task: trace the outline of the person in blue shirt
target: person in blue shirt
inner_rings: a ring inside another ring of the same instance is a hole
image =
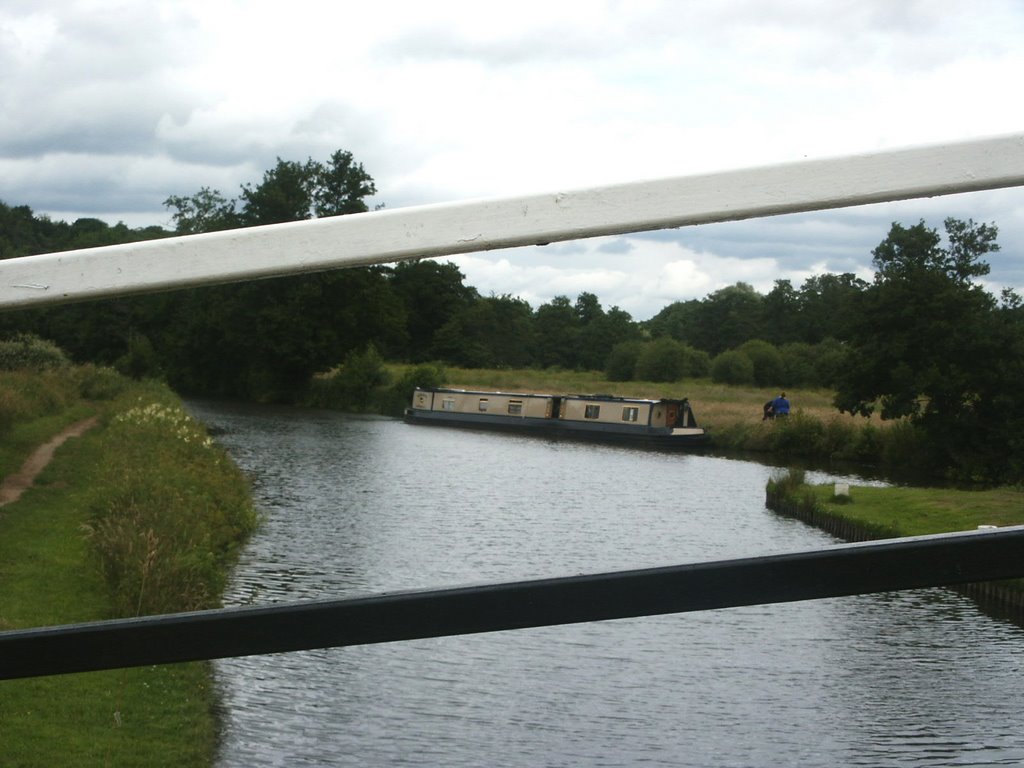
[[[790,412],[790,403],[784,391],[779,396],[772,401],[772,414],[774,418],[783,417],[787,417]]]

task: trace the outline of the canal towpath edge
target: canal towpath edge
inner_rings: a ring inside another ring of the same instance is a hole
[[[97,425],[99,421],[98,417],[94,416],[70,425],[33,451],[18,471],[4,478],[0,484],[0,507],[18,500],[25,491],[30,488],[39,474],[51,461],[56,450],[69,439],[80,436]]]

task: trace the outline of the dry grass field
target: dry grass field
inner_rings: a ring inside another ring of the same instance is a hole
[[[625,382],[609,382],[599,372],[545,371],[526,369],[487,370],[448,368],[447,372],[448,386],[456,388],[501,390],[508,391],[594,394],[599,393],[648,398],[689,398],[699,422],[715,430],[729,430],[761,423],[763,404],[778,395],[778,391],[749,387],[716,384],[707,379],[696,379],[671,383],[635,381]],[[835,421],[861,425],[866,419],[839,413],[832,404],[833,392],[825,389],[797,389],[787,391],[794,413],[801,413],[827,423]],[[872,424],[881,425],[880,419],[872,419]]]

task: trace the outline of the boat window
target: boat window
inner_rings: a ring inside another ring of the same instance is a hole
[[[600,414],[600,405],[587,404],[585,408],[585,418],[590,419],[595,419],[599,418]]]
[[[455,402],[454,398],[445,398],[442,402],[442,409],[444,410],[453,411],[455,408]]]
[[[488,410],[488,398],[481,398],[479,401],[478,410],[483,412]]]
[[[639,407],[628,406],[623,408],[622,421],[635,422],[638,420]]]
[[[523,402],[520,400],[511,400],[508,405],[508,413],[511,415],[521,415],[522,413]]]

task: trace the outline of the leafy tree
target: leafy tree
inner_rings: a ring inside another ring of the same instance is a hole
[[[635,367],[634,378],[639,380],[673,382],[688,377],[697,377],[707,375],[710,364],[707,353],[667,337],[661,337],[642,345]]]
[[[59,227],[47,219],[37,219],[29,206],[16,206],[12,207],[0,202],[0,258],[4,259],[61,250]]]
[[[360,410],[364,410],[372,398],[374,389],[388,383],[388,376],[383,359],[372,344],[361,350],[353,350],[348,353],[341,368],[336,377],[336,383],[343,396],[343,401],[356,407]]]
[[[306,220],[312,218],[313,210],[315,168],[311,161],[303,163],[278,159],[274,168],[265,171],[262,182],[257,186],[249,184],[243,185],[241,195],[242,205],[241,218],[244,226],[252,226]]]
[[[757,338],[763,326],[763,297],[747,283],[740,282],[714,292],[700,302],[700,306],[692,332],[688,335],[690,343],[712,355],[738,346],[749,339]]]
[[[579,319],[575,309],[569,298],[565,296],[556,296],[548,303],[541,305],[537,310],[533,320],[537,363],[543,367],[557,366],[565,368],[575,368],[577,359],[577,346],[580,329]]]
[[[228,200],[218,191],[204,187],[190,197],[170,196],[164,202],[164,206],[175,211],[171,214],[177,234],[185,235],[224,230],[241,226],[241,220],[234,200]]]
[[[1021,367],[1020,327],[997,312],[995,299],[973,280],[988,273],[983,254],[998,250],[996,226],[946,219],[947,245],[943,246],[941,236],[922,222],[909,228],[894,223],[886,239],[873,252],[876,275],[873,285],[861,297],[859,319],[853,326],[847,362],[838,376],[836,404],[843,411],[868,415],[879,407],[883,419],[906,417],[926,433],[933,451],[932,464],[981,472],[970,456],[991,455],[994,445],[1003,456],[1013,449],[1005,432],[1006,422],[1021,424],[1022,417],[1012,373]],[[992,472],[1006,474],[1007,460],[999,458]]]
[[[803,342],[791,342],[780,346],[779,351],[782,360],[783,372],[782,378],[777,382],[786,386],[822,386],[816,365],[818,353],[817,347]]]
[[[326,166],[309,160],[306,166],[312,177],[312,196],[315,217],[323,217],[366,212],[368,208],[365,199],[377,193],[373,179],[365,171],[361,163],[354,163],[351,151],[337,150],[331,156]]]
[[[770,386],[782,383],[784,376],[784,364],[782,356],[776,347],[766,341],[755,339],[746,342],[738,347],[738,350],[747,356],[753,364],[753,382],[759,386]]]
[[[371,343],[380,350],[405,349],[406,316],[400,299],[391,291],[384,268],[360,268],[201,288],[185,293],[179,312],[180,320],[166,354],[169,359],[167,373],[170,383],[182,391],[238,396],[267,401],[292,400],[314,373],[331,367],[353,350]]]
[[[587,292],[581,292],[577,297],[574,306],[574,313],[581,326],[587,326],[598,320],[604,316],[604,311],[597,296],[595,294]]]
[[[387,354],[401,354],[407,349],[407,311],[388,280],[391,271],[381,268],[359,268],[178,292],[172,301],[170,330],[149,333],[167,362],[167,374],[172,384],[185,391],[250,397],[265,400],[292,399],[314,372],[325,370],[353,350],[371,343]],[[310,159],[302,163],[278,159],[275,167],[265,172],[260,185],[243,185],[239,201],[230,200],[206,187],[190,198],[169,197],[165,205],[177,210],[173,216],[178,233],[187,234],[229,227],[271,224],[368,210],[363,197],[375,192],[373,181],[348,152],[339,150],[324,164]]]
[[[699,300],[694,299],[682,302],[674,302],[667,306],[646,322],[645,326],[651,337],[668,336],[679,341],[694,343],[694,331],[701,305]]]
[[[723,352],[715,357],[711,363],[711,377],[713,382],[737,385],[745,385],[754,383],[754,364],[747,355],[734,349]]]
[[[799,296],[788,279],[780,279],[775,281],[773,288],[764,298],[762,309],[763,327],[761,337],[776,345],[801,339],[802,333],[799,300]]]
[[[636,363],[634,378],[638,380],[664,382],[673,382],[681,380],[685,373],[685,354],[681,343],[668,337],[661,337],[643,345]]]
[[[633,380],[639,357],[645,345],[643,341],[638,339],[621,342],[614,345],[608,355],[604,371],[607,379],[611,381],[628,381]]]
[[[127,352],[115,362],[115,367],[121,374],[137,380],[145,378],[160,378],[160,364],[151,342],[144,334],[132,333],[129,338]]]
[[[192,196],[169,196],[163,204],[173,210],[172,218],[177,234],[194,234],[238,227],[306,220],[311,218],[364,212],[369,210],[364,198],[377,193],[373,180],[347,150],[336,150],[326,164],[310,159],[302,163],[277,159],[275,167],[266,171],[260,185],[244,184],[241,189],[240,200],[228,199],[219,191],[204,187]]]
[[[826,338],[814,346],[815,368],[817,376],[816,381],[819,385],[832,388],[836,387],[840,376],[843,372],[847,357],[847,346],[833,338]]]
[[[454,263],[442,263],[431,260],[400,262],[391,269],[390,280],[391,287],[404,304],[407,320],[408,345],[401,356],[415,362],[430,360],[435,333],[458,313],[471,305],[479,297],[474,289],[463,284],[464,276]]]
[[[856,321],[858,301],[868,284],[851,273],[835,274],[826,273],[807,278],[801,287],[798,297],[799,334],[793,339],[815,344],[829,338],[844,340],[849,338],[851,324]]]
[[[503,295],[480,298],[454,316],[435,334],[433,356],[449,364],[468,367],[525,367],[533,364],[533,315],[529,304],[520,298]]]
[[[576,304],[576,310],[581,324],[578,341],[576,367],[586,370],[601,370],[605,368],[610,352],[617,344],[632,340],[639,340],[641,335],[640,326],[633,321],[629,313],[616,306],[611,307],[607,312],[602,311],[598,303],[595,308],[588,300],[581,305],[581,299],[593,294],[580,294]]]

